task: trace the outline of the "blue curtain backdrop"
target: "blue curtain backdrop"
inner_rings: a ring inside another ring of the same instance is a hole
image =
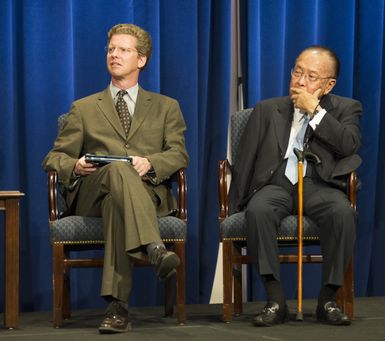
[[[105,88],[110,80],[105,65],[106,32],[116,23],[133,22],[147,29],[153,37],[154,55],[139,81],[144,88],[176,98],[180,103],[188,128],[186,139],[191,160],[188,171],[187,303],[207,303],[210,296],[218,246],[216,169],[218,160],[225,158],[230,90],[230,37],[231,1],[179,0],[65,0],[53,2],[46,0],[2,0],[0,4],[0,119],[0,190],[19,189],[27,194],[21,201],[21,228],[20,273],[21,310],[51,310],[51,257],[47,219],[46,177],[40,166],[41,161],[51,147],[55,137],[57,116],[68,110],[72,101]],[[297,53],[306,45],[320,43],[335,49],[342,61],[342,74],[334,93],[361,99],[365,110],[362,120],[363,146],[360,153],[365,161],[359,172],[362,183],[358,204],[360,212],[355,262],[357,295],[385,295],[385,275],[381,261],[385,256],[384,180],[382,175],[385,142],[380,134],[385,128],[380,114],[383,110],[383,88],[384,0],[369,1],[286,1],[241,1],[241,15],[244,87],[247,106],[253,106],[259,99],[287,94],[290,69]],[[104,302],[99,298],[100,270],[73,270],[73,308],[102,306]],[[130,305],[153,305],[162,302],[161,284],[157,283],[152,269],[136,269],[134,287]],[[318,288],[319,269],[305,268],[307,297],[316,297]],[[295,297],[293,269],[283,266],[285,289],[289,297]],[[263,292],[256,283],[252,292],[254,298],[263,299]],[[1,279],[4,254],[0,251]],[[0,233],[0,248],[3,248],[3,233]],[[3,298],[0,294],[0,311],[3,311]],[[3,292],[3,280],[0,280],[0,292]]]

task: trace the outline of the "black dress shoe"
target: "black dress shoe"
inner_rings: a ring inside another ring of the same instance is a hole
[[[256,326],[273,326],[279,324],[286,323],[289,319],[289,312],[287,304],[282,308],[280,308],[279,304],[271,301],[267,303],[261,312],[255,317],[254,324]]]
[[[160,280],[164,281],[176,273],[176,269],[180,263],[180,259],[179,259],[178,255],[171,251],[167,251],[164,247],[158,246],[153,250],[149,256],[150,262],[155,265],[155,269],[156,273]]]
[[[126,310],[119,301],[115,300],[111,301],[107,308],[105,316],[99,327],[99,332],[102,334],[120,333],[127,332],[131,329],[131,322],[129,321],[127,308]]]
[[[316,314],[317,318],[318,321],[329,324],[334,325],[350,325],[351,321],[346,314],[344,314],[334,301],[328,301],[322,308],[321,306],[317,306]]]

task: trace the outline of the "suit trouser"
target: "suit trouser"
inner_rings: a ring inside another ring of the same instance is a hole
[[[144,254],[140,251],[142,246],[161,240],[157,221],[156,208],[157,200],[149,185],[142,181],[140,177],[130,164],[120,162],[115,162],[99,168],[96,172],[82,178],[78,194],[76,206],[76,214],[88,216],[101,216],[103,220],[105,245],[103,274],[101,292],[102,296],[112,296],[123,301],[127,301],[132,287],[132,275],[133,257],[144,258]]]
[[[322,284],[343,285],[345,272],[353,253],[355,237],[356,217],[347,197],[341,190],[331,187],[323,182],[304,177],[304,214],[310,218],[319,226],[321,251],[323,256],[322,273]],[[277,229],[282,219],[297,212],[297,186],[282,184],[287,178],[275,183],[267,185],[253,195],[246,208],[246,218],[248,251],[257,265],[260,275],[272,275],[280,281],[280,266],[277,239]]]

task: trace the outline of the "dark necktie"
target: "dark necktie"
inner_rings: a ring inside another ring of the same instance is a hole
[[[120,90],[117,95],[118,97],[116,104],[116,108],[125,132],[125,133],[127,137],[131,126],[132,118],[128,109],[127,103],[125,101],[123,97],[128,92],[124,90]]]

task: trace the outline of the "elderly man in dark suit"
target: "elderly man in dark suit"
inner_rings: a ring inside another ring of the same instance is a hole
[[[268,301],[261,313],[255,317],[255,326],[269,326],[286,322],[289,314],[280,280],[278,253],[276,238],[276,228],[285,216],[295,213],[297,202],[297,173],[291,162],[294,157],[293,148],[304,141],[310,151],[318,156],[321,162],[317,164],[307,162],[304,180],[304,213],[317,223],[320,228],[321,249],[324,259],[322,271],[322,281],[316,313],[318,320],[335,325],[348,325],[350,321],[337,305],[335,300],[336,292],[343,283],[344,274],[352,255],[355,238],[356,216],[342,188],[341,176],[348,174],[359,166],[361,159],[356,153],[360,145],[360,119],[362,108],[358,101],[330,94],[339,74],[339,61],[333,50],[320,46],[310,46],[300,53],[292,70],[290,86],[290,96],[265,100],[257,104],[249,120],[241,140],[240,153],[233,170],[233,178],[229,193],[230,212],[245,210],[248,248],[262,278],[266,289]]]
[[[152,44],[149,34],[138,26],[130,24],[120,24],[115,26],[108,32],[107,57],[107,67],[111,77],[111,82],[105,90],[74,102],[63,129],[56,138],[53,149],[47,154],[42,166],[47,170],[56,170],[60,178],[68,189],[68,203],[78,215],[103,217],[105,244],[105,252],[101,294],[109,303],[105,317],[99,328],[100,333],[126,332],[130,329],[127,304],[132,284],[132,271],[133,257],[146,259],[155,265],[158,276],[162,281],[175,273],[180,261],[175,253],[167,251],[161,240],[157,223],[157,216],[164,216],[171,213],[177,207],[169,188],[163,182],[179,169],[187,166],[188,156],[185,147],[184,132],[186,127],[177,101],[168,97],[146,91],[138,85],[139,73],[147,64],[151,54]],[[132,156],[132,163],[113,162],[102,167],[86,162],[85,157],[86,152],[102,155]]]

